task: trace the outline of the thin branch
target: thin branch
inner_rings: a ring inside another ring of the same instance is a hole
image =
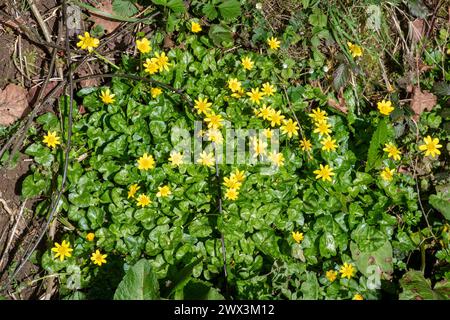
[[[30,7],[32,12],[36,19],[44,35],[44,37],[48,43],[51,43],[52,42],[49,30],[48,29],[47,25],[42,18],[42,17],[36,5],[34,0],[29,0],[27,1]]]

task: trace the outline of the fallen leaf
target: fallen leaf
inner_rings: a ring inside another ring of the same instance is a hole
[[[437,102],[437,97],[433,94],[428,91],[424,90],[425,91],[421,91],[419,87],[415,86],[413,90],[413,94],[411,104],[411,108],[414,112],[415,114],[414,119],[417,120],[422,112],[427,111],[431,111],[436,104]]]
[[[346,106],[346,102],[343,96],[343,87],[341,87],[341,88],[338,95],[338,101],[332,98],[329,98],[327,102],[329,106],[333,107],[346,114],[348,113],[348,109]]]
[[[93,28],[97,26],[97,25],[101,25],[104,29],[105,30],[105,34],[108,34],[114,31],[120,24],[120,22],[118,21],[111,20],[105,17],[94,14],[96,13],[91,13],[90,16],[90,20],[94,22]],[[105,13],[110,14],[114,14],[111,0],[103,0],[95,6],[98,9]]]
[[[410,24],[409,37],[412,42],[413,45],[416,45],[422,38],[424,36],[425,30],[424,20],[422,19],[415,19],[414,21],[410,22]]]
[[[0,125],[8,126],[13,123],[17,120],[21,118],[28,106],[27,94],[27,90],[17,85],[13,84],[9,84],[2,91],[0,88]]]

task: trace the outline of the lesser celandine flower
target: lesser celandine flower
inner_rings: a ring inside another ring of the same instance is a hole
[[[253,157],[255,157],[266,154],[266,150],[267,144],[266,142],[258,139],[259,138],[254,137],[252,141],[252,145],[253,149],[254,152]]]
[[[323,181],[327,181],[331,182],[332,180],[331,176],[335,175],[332,168],[331,169],[328,165],[322,166],[324,165],[320,164],[320,168],[312,172],[315,174],[316,174],[316,179],[322,179]]]
[[[432,138],[432,137],[428,135],[428,136],[424,138],[424,144],[423,144],[419,146],[419,150],[424,151],[426,156],[436,157],[436,155],[440,155],[442,153],[438,149],[442,147],[443,146],[439,144],[439,139],[437,138]]]
[[[154,87],[156,88],[152,88],[150,91],[152,98],[157,98],[161,93],[162,95],[162,89],[158,87]]]
[[[267,42],[269,46],[272,50],[277,50],[280,46],[280,42],[277,38],[273,37],[267,39]]]
[[[269,96],[273,96],[276,91],[275,87],[269,83],[267,82],[262,85],[262,91],[264,95]]]
[[[275,112],[275,110],[269,106],[263,105],[263,107],[259,110],[259,114],[258,117],[262,117],[265,120],[270,120],[270,116]]]
[[[54,148],[61,143],[59,139],[60,139],[57,135],[56,131],[53,132],[49,131],[48,130],[47,135],[44,136],[43,142],[49,147]]]
[[[200,153],[200,157],[197,161],[197,163],[207,167],[212,167],[215,163],[215,158],[213,152],[207,153],[204,151]]]
[[[300,243],[304,238],[303,233],[301,233],[297,231],[295,233],[293,230],[292,235],[292,237],[296,243]]]
[[[196,100],[194,100],[194,107],[197,111],[198,114],[202,114],[200,113],[206,114],[210,112],[211,110],[212,103],[207,101],[209,100],[206,98],[201,98],[201,97]]]
[[[196,22],[192,22],[191,25],[191,30],[193,33],[197,33],[203,30],[202,29],[202,28],[200,24]]]
[[[243,182],[245,178],[245,172],[243,171],[239,171],[239,169],[236,169],[230,176],[230,178],[234,178],[235,179],[239,182]]]
[[[142,170],[146,170],[153,169],[155,165],[155,162],[153,156],[146,153],[144,153],[144,155],[138,159],[138,169]]]
[[[359,45],[354,44],[350,42],[347,42],[347,44],[351,53],[353,57],[357,57],[362,56],[363,50]]]
[[[158,66],[160,72],[165,71],[163,70],[168,71],[170,66],[169,59],[164,52],[160,53],[156,52],[155,55],[156,62]]]
[[[259,90],[259,88],[254,89],[253,87],[251,90],[251,92],[250,92],[245,93],[249,96],[251,102],[258,104],[256,105],[259,105],[261,100],[264,95],[262,91],[261,93]]]
[[[395,171],[395,169],[389,169],[387,166],[380,174],[383,180],[387,181],[391,181],[393,178]]]
[[[327,151],[335,151],[337,147],[336,142],[336,140],[331,138],[332,137],[328,136],[321,140],[320,142],[322,145],[322,150]]]
[[[232,78],[228,80],[228,88],[233,92],[238,92],[241,88],[241,82],[237,80],[239,79],[233,78]]]
[[[241,59],[241,61],[242,65],[245,70],[251,70],[253,67],[254,63],[251,59],[250,57],[245,57]]]
[[[111,104],[114,103],[115,99],[114,100],[115,94],[110,93],[110,89],[105,89],[107,90],[102,90],[101,93],[100,97],[103,103],[107,104]]]
[[[327,278],[330,283],[331,281],[331,283],[335,281],[337,277],[337,272],[334,270],[330,270],[326,272],[326,278]]]
[[[158,72],[159,68],[158,61],[156,58],[150,58],[152,59],[147,58],[144,63],[143,65],[145,69],[143,70],[151,75],[152,75]]]
[[[62,261],[66,258],[64,257],[70,257],[72,256],[71,253],[73,250],[74,249],[70,248],[70,242],[63,240],[61,244],[55,243],[55,247],[54,247],[51,249],[54,253],[55,251],[55,258],[58,258],[59,256],[60,261]]]
[[[327,119],[327,115],[326,111],[319,109],[321,108],[317,108],[311,111],[313,112],[309,114],[309,118],[310,116],[312,118],[314,122],[319,122],[326,121]]]
[[[401,154],[399,150],[393,143],[389,142],[390,143],[385,144],[385,148],[383,148],[383,151],[387,152],[389,158],[393,158],[395,160],[400,160],[400,154]]]
[[[168,160],[170,161],[173,166],[179,166],[183,164],[183,155],[179,152],[172,152]]]
[[[285,159],[283,154],[281,153],[273,152],[269,152],[268,157],[272,164],[278,167],[280,167],[284,165],[284,163]]]
[[[289,119],[287,120],[283,120],[283,124],[281,127],[281,132],[287,134],[290,139],[293,135],[297,136],[298,134],[299,127],[297,122],[292,120],[293,119]]]
[[[91,261],[95,264],[99,266],[106,263],[106,260],[107,254],[103,254],[98,250],[96,250],[91,256]]]
[[[316,127],[313,132],[316,133],[318,133],[320,137],[325,135],[329,135],[331,132],[331,125],[327,123],[329,122],[323,121],[319,121],[321,122],[316,122],[315,125]]]
[[[307,151],[307,152],[311,151],[312,147],[312,144],[310,140],[308,139],[303,138],[300,142],[300,146],[303,151]]]
[[[139,40],[136,40],[136,47],[140,52],[144,54],[149,53],[152,49],[151,44],[150,46],[150,42],[147,38],[143,38]]]
[[[385,115],[389,115],[394,109],[394,107],[392,107],[392,103],[389,99],[388,101],[382,100],[382,101],[377,103],[377,107],[381,114]]]
[[[233,201],[237,199],[239,193],[236,189],[230,188],[226,190],[225,194],[225,198],[229,200],[233,200]]]
[[[266,136],[266,138],[271,139],[273,135],[273,131],[269,128],[265,129],[263,131],[264,136]]]
[[[211,128],[207,130],[206,135],[209,141],[210,141],[214,142],[219,145],[223,143],[223,137],[221,132],[219,129]]]
[[[231,96],[238,99],[243,97],[244,95],[245,97],[245,93],[243,88],[239,88],[239,90],[236,90],[238,91],[232,93]]]
[[[238,181],[235,176],[232,176],[228,177],[224,177],[224,180],[223,185],[224,185],[228,188],[235,189],[239,189],[241,186],[241,182]]]
[[[349,279],[353,277],[356,272],[356,270],[352,264],[344,263],[344,264],[340,269],[341,277],[343,278],[347,278]]]
[[[271,125],[273,127],[282,125],[281,124],[281,123],[285,117],[285,116],[281,114],[281,111],[275,111],[271,113],[269,117],[270,117]]]
[[[98,47],[100,42],[99,39],[91,37],[89,33],[90,32],[86,32],[85,31],[84,36],[80,35],[78,35],[78,37],[80,40],[77,44],[77,46],[81,48],[83,50],[88,50],[88,52],[92,52],[94,49],[94,48]]]
[[[151,199],[146,195],[144,194],[140,194],[136,200],[137,200],[137,206],[145,207],[146,206],[152,203]]]
[[[222,122],[223,120],[221,115],[219,114],[215,114],[215,112],[211,112],[205,117],[204,121],[207,123],[208,128],[220,129],[222,126]]]
[[[86,235],[86,239],[87,241],[92,242],[94,240],[95,236],[95,234],[91,232]]]
[[[136,193],[140,188],[138,185],[139,184],[132,184],[129,188],[128,195],[127,199],[132,198],[134,198],[134,196]]]
[[[170,195],[172,193],[169,186],[168,185],[164,185],[166,186],[158,187],[158,191],[156,195],[158,197],[166,197]]]
[[[354,295],[353,300],[364,300],[364,297],[360,294],[358,293]]]

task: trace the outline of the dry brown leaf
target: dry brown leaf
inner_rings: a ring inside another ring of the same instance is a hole
[[[105,32],[105,34],[108,34],[114,31],[120,24],[120,22],[108,19],[108,18],[91,13],[90,20],[94,22],[93,28],[94,26],[100,25],[104,28]],[[103,0],[95,6],[98,9],[105,13],[109,14],[113,14],[112,0]]]
[[[341,86],[341,90],[339,92],[338,97],[338,101],[332,98],[329,98],[327,102],[329,106],[333,107],[346,114],[348,113],[348,109],[346,106],[346,102],[343,96],[343,89]]]
[[[428,91],[424,90],[422,92],[418,86],[414,87],[412,99],[411,104],[411,108],[415,113],[415,119],[418,119],[421,113],[425,111],[431,111],[436,104],[437,102],[437,97],[433,94]]]
[[[13,84],[9,84],[2,91],[0,88],[0,125],[9,125],[13,123],[23,115],[28,106],[27,94],[27,90],[17,85]]]
[[[425,27],[424,20],[422,19],[416,19],[412,22],[410,22],[410,39],[414,45],[416,44],[421,40],[425,33]]]

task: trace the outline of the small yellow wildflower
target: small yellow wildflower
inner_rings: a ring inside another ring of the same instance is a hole
[[[274,127],[277,125],[279,126],[285,117],[284,115],[281,115],[281,111],[273,111],[270,116],[271,126]]]
[[[385,148],[382,150],[388,153],[388,157],[392,158],[395,160],[400,160],[401,157],[400,156],[401,152],[399,150],[392,142],[385,144]]]
[[[228,80],[228,87],[232,92],[236,92],[240,91],[241,87],[241,82],[237,80],[239,79],[233,78],[232,78]]]
[[[317,179],[322,179],[323,181],[327,181],[331,182],[332,180],[331,176],[335,175],[332,168],[331,169],[328,165],[322,166],[324,165],[320,164],[320,168],[312,172],[317,175],[316,178]]]
[[[292,237],[296,243],[300,243],[304,238],[303,233],[301,233],[297,231],[295,233],[293,230],[292,235]]]
[[[300,146],[303,151],[307,151],[308,152],[312,150],[312,144],[310,140],[305,138],[300,141]]]
[[[273,96],[276,91],[275,87],[269,83],[267,82],[262,85],[262,92],[267,96]]]
[[[430,156],[434,158],[437,156],[435,155],[439,155],[442,153],[438,149],[442,147],[443,146],[439,144],[439,139],[437,138],[432,138],[429,134],[428,136],[424,138],[424,144],[419,146],[419,150],[424,151],[425,151],[425,156]]]
[[[78,37],[80,40],[77,44],[77,46],[81,48],[83,50],[87,49],[89,51],[87,52],[92,52],[94,48],[98,47],[100,42],[99,39],[91,37],[89,33],[90,32],[85,32],[84,34],[84,38],[82,35],[78,35]]]
[[[259,105],[261,100],[264,95],[264,93],[259,91],[259,88],[255,88],[257,89],[251,89],[251,92],[247,92],[246,94],[250,97],[250,100],[258,105]]]
[[[250,57],[246,57],[242,58],[241,62],[243,66],[244,69],[247,70],[251,70],[253,68],[254,64],[254,63],[251,59]]]
[[[363,50],[359,45],[353,44],[351,42],[347,42],[347,44],[351,53],[353,57],[357,57],[362,56]]]
[[[214,142],[219,145],[223,143],[223,136],[220,130],[219,129],[211,128],[206,132],[206,135],[208,139],[208,140]]]
[[[146,170],[153,169],[155,166],[155,162],[153,156],[146,153],[144,153],[144,155],[138,159],[138,169],[142,170]]]
[[[47,133],[48,134],[44,136],[43,142],[47,144],[48,147],[55,148],[57,144],[58,145],[61,144],[60,139],[57,135],[56,131],[52,132],[48,131]]]
[[[213,152],[207,153],[204,151],[200,153],[200,159],[197,160],[197,164],[198,163],[204,166],[211,167],[215,164],[215,158]]]
[[[95,234],[91,232],[86,235],[86,239],[87,241],[92,242],[94,240],[95,236]]]
[[[179,165],[183,164],[183,155],[179,152],[172,152],[168,160],[170,161],[172,166],[181,166]]]
[[[327,151],[335,151],[337,147],[336,142],[336,140],[331,138],[330,135],[319,142],[323,145],[322,150]]]
[[[314,122],[322,122],[328,120],[326,111],[319,109],[321,108],[317,108],[311,111],[313,112],[309,114],[310,115],[308,116],[312,118]]]
[[[147,58],[144,63],[143,65],[145,69],[143,70],[151,75],[152,75],[158,72],[159,68],[158,62],[156,58],[150,58],[152,59]]]
[[[162,89],[158,87],[154,87],[156,88],[152,88],[150,91],[152,98],[157,98],[161,93],[162,95]]]
[[[266,142],[258,139],[259,138],[254,137],[253,142],[252,140],[253,150],[254,152],[253,157],[255,157],[266,154],[266,150],[267,144]]]
[[[266,136],[266,138],[271,139],[273,135],[273,131],[269,128],[265,129],[263,131],[264,136]]]
[[[166,186],[158,187],[158,191],[156,195],[158,197],[166,197],[170,195],[172,193],[169,186],[168,185],[164,185]]]
[[[91,256],[91,261],[95,264],[99,266],[106,263],[106,260],[107,254],[100,254],[102,253],[98,250],[96,250]]]
[[[165,71],[163,70],[168,71],[171,64],[169,63],[169,59],[164,52],[160,53],[156,52],[158,53],[155,53],[156,63],[157,61],[158,67],[160,72]]]
[[[132,184],[129,188],[128,195],[127,199],[132,198],[134,198],[134,196],[136,193],[140,188],[141,187],[137,185],[139,184]]]
[[[137,206],[145,207],[146,206],[152,203],[151,199],[146,195],[144,194],[140,194],[137,199]]]
[[[112,94],[110,91],[110,89],[106,89],[105,91],[102,90],[100,95],[102,102],[106,104],[110,104],[114,103],[114,100],[115,94]]]
[[[353,277],[356,272],[356,270],[353,266],[352,264],[344,263],[344,264],[340,269],[341,276],[342,278],[346,278],[347,277],[349,279]]]
[[[245,179],[245,172],[243,171],[239,171],[239,169],[236,169],[235,172],[230,175],[230,178],[235,179],[239,182],[243,182]]]
[[[149,53],[152,49],[151,44],[150,46],[150,42],[147,38],[143,38],[139,40],[136,40],[136,47],[140,52],[144,54]]]
[[[224,177],[224,179],[223,186],[224,184],[227,188],[239,190],[242,184],[242,183],[237,180],[235,176],[231,176],[228,178],[229,177]]]
[[[290,139],[293,135],[298,136],[298,129],[299,131],[298,123],[296,122],[291,119],[287,120],[283,120],[283,124],[281,127],[281,132],[287,134]],[[273,116],[272,119],[273,121]]]
[[[364,300],[364,298],[361,294],[357,293],[359,294],[355,294],[352,300]]]
[[[208,128],[220,129],[221,128],[223,124],[222,123],[223,120],[221,115],[219,114],[215,114],[214,112],[210,112],[205,118],[204,120],[207,124]]]
[[[211,110],[212,103],[210,102],[208,102],[208,98],[199,98],[199,99],[194,101],[194,107],[197,111],[198,114],[202,114],[200,113],[206,114],[210,112]]]
[[[225,194],[225,198],[229,200],[233,200],[233,201],[237,199],[239,193],[236,189],[230,188],[226,190]]]
[[[280,46],[280,42],[277,38],[271,37],[272,38],[268,38],[267,40],[268,46],[269,44],[270,49],[275,50],[277,50]]]
[[[243,97],[244,95],[245,97],[245,93],[243,88],[239,88],[239,90],[231,94],[231,96],[238,99]]]
[[[258,117],[262,117],[265,120],[270,120],[271,115],[275,112],[275,110],[269,106],[263,105],[263,107],[259,110],[259,114]]]
[[[278,167],[280,167],[284,165],[284,163],[285,159],[283,154],[281,153],[273,152],[275,153],[269,152],[268,157],[272,164]]]
[[[198,33],[198,32],[202,31],[202,28],[200,24],[196,22],[192,22],[191,27],[191,31],[194,33]]]
[[[63,261],[65,257],[70,257],[72,256],[71,252],[74,250],[71,248],[70,247],[70,242],[63,240],[61,244],[59,244],[55,242],[55,248],[54,246],[51,250],[56,253],[54,258],[58,258],[59,256],[60,261]]]
[[[331,133],[331,129],[329,128],[332,126],[325,121],[319,121],[321,122],[316,122],[315,125],[316,127],[313,132],[316,133],[318,133],[321,138],[324,135],[328,135]]]
[[[334,270],[330,270],[326,272],[326,278],[327,278],[330,283],[331,281],[331,283],[335,281],[337,277],[337,272]]]
[[[385,115],[389,115],[394,109],[394,107],[392,107],[392,103],[389,99],[388,101],[382,100],[382,101],[377,103],[377,107],[381,114]]]
[[[393,178],[394,172],[395,174],[395,169],[392,169],[392,170],[387,167],[380,173],[380,175],[384,181],[391,181]]]

